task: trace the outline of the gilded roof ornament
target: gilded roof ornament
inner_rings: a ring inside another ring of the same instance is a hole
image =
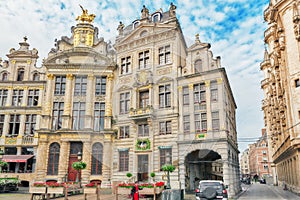
[[[83,8],[80,4],[79,6],[81,7],[82,11],[82,13],[80,17],[79,15],[76,19],[77,21],[81,21],[82,23],[86,22],[91,23],[95,20],[93,19],[97,16],[94,14],[88,14],[88,10]]]

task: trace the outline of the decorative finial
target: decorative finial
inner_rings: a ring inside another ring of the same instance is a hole
[[[195,36],[195,40],[196,42],[200,42],[199,35],[199,34],[198,32]]]
[[[76,19],[78,22],[78,20],[82,22],[83,23],[85,22],[92,23],[94,19],[96,16],[95,14],[88,14],[88,10],[83,8],[83,5],[82,7],[79,3],[79,5],[82,10],[82,15],[77,17]]]
[[[28,38],[25,36],[23,38],[25,43],[26,42]]]

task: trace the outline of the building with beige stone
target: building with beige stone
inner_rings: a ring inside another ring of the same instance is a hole
[[[102,187],[110,187],[127,179],[126,174],[129,172],[133,174],[131,181],[149,181],[150,172],[156,173],[155,180],[165,180],[165,174],[161,167],[166,164],[173,164],[176,168],[171,175],[171,187],[187,191],[195,189],[195,180],[212,179],[223,180],[229,187],[229,195],[233,196],[240,190],[238,153],[235,110],[236,106],[225,69],[221,66],[220,57],[214,57],[210,49],[210,44],[201,42],[197,34],[194,43],[188,47],[176,15],[176,6],[172,3],[167,11],[159,10],[151,14],[144,5],[140,17],[127,26],[120,22],[117,27],[118,33],[113,47],[98,35],[98,28],[93,26],[94,15],[83,9],[82,15],[78,17],[78,24],[71,29],[72,33],[71,37],[64,36],[56,42],[56,47],[50,51],[48,56],[43,62],[46,72],[45,94],[41,114],[41,122],[36,132],[40,137],[36,154],[37,160],[35,181],[53,180],[58,181],[75,181],[78,172],[71,167],[73,162],[78,161],[78,151],[82,157],[82,161],[87,162],[87,168],[81,171],[79,175],[83,184],[95,180],[102,180]]]
[[[246,177],[250,174],[249,171],[250,173],[249,158],[249,150],[247,147],[247,149],[243,151],[240,157],[240,165],[241,175],[242,177]]]
[[[0,175],[1,177],[7,175],[16,177],[18,175],[20,179],[29,181],[32,177],[36,168],[36,157],[38,142],[38,135],[34,130],[39,127],[41,122],[42,108],[44,98],[45,84],[45,69],[36,67],[38,52],[36,48],[31,49],[26,37],[24,37],[24,41],[20,42],[18,50],[12,47],[7,55],[8,60],[1,60],[0,65],[0,144],[2,156],[2,160],[8,162],[8,166],[2,169],[4,174]]]
[[[269,5],[264,12],[265,21],[269,24],[264,34],[265,42],[267,46],[265,53],[264,60],[261,64],[261,69],[264,73],[264,79],[261,83],[261,86],[264,91],[263,109],[266,129],[270,146],[270,152],[272,159],[273,165],[272,169],[274,177],[274,183],[285,186],[292,191],[299,193],[300,189],[300,163],[299,159],[300,135],[300,76],[299,63],[300,19],[300,2],[292,0],[271,0]]]

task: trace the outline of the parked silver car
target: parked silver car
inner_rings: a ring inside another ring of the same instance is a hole
[[[199,182],[199,184],[198,188],[195,189],[196,200],[209,200],[216,199],[221,200],[219,199],[226,200],[228,199],[228,196],[226,188],[222,181],[212,180],[203,180]]]

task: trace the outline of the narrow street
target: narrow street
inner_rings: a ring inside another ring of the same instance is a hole
[[[239,196],[238,200],[296,200],[300,200],[300,196],[298,196],[291,192],[283,189],[282,187],[265,184],[255,183],[254,183],[250,185],[245,185],[243,184],[242,186],[245,191]]]

